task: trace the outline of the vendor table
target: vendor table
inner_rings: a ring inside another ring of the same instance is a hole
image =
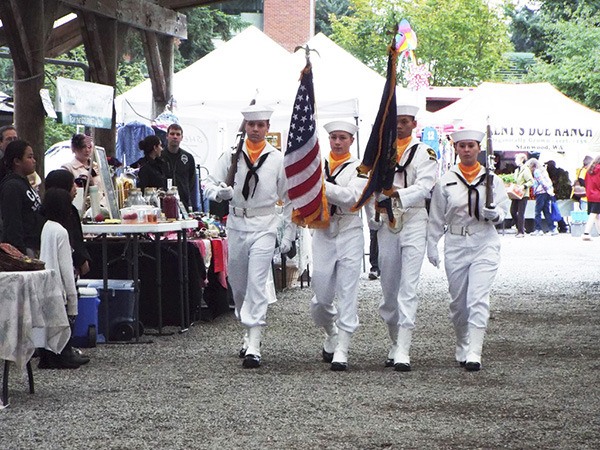
[[[0,337],[0,358],[5,361],[3,380],[2,403],[4,407],[8,405],[8,387],[9,361],[13,361],[21,371],[27,366],[29,378],[30,393],[34,393],[33,380],[30,361],[36,347],[45,348],[55,353],[60,353],[68,341],[71,333],[64,303],[62,285],[58,275],[52,270],[12,272],[0,272]]]
[[[158,304],[158,333],[162,335],[162,273],[161,240],[164,233],[169,232],[176,232],[178,236],[178,277],[181,289],[184,281],[184,267],[188,263],[184,259],[182,247],[187,229],[198,225],[196,220],[188,220],[183,224],[179,221],[151,224],[83,224],[82,229],[84,234],[93,234],[101,237],[102,245],[102,276],[104,284],[103,297],[106,306],[105,310],[107,329],[109,324],[108,299],[108,268],[109,262],[107,252],[108,235],[124,234],[131,243],[131,252],[125,250],[124,254],[131,266],[134,291],[134,327],[136,343],[139,340],[139,295],[140,291],[139,280],[139,240],[142,235],[154,236],[155,250],[156,277],[155,282]],[[188,329],[184,312],[185,301],[184,296],[184,290],[180,289],[181,330]]]

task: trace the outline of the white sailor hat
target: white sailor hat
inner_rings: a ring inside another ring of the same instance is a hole
[[[466,140],[472,140],[481,143],[485,135],[485,133],[481,131],[473,129],[465,129],[456,131],[451,134],[451,139],[455,142]]]
[[[252,105],[240,110],[246,121],[269,120],[274,111],[272,108],[266,106],[256,105]]]
[[[325,130],[329,133],[336,131],[345,131],[353,136],[356,132],[358,130],[358,126],[349,122],[343,121],[334,121],[328,123],[324,125]]]
[[[396,115],[398,116],[405,115],[409,116],[416,117],[417,114],[419,110],[419,107],[415,105],[411,104],[397,104],[396,110],[397,108]]]

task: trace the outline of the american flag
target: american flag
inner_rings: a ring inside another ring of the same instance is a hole
[[[285,172],[288,180],[288,193],[294,209],[292,217],[295,223],[315,228],[327,226],[329,219],[328,208],[324,193],[323,173],[315,119],[313,78],[311,66],[308,62],[301,74],[301,78],[293,109],[287,142],[287,147],[284,157]]]

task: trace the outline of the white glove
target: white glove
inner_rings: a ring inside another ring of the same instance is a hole
[[[498,220],[499,216],[497,211],[493,208],[482,207],[482,214],[484,218],[489,220],[490,221],[494,222]]]
[[[233,198],[233,194],[234,192],[232,187],[231,186],[227,186],[225,183],[221,183],[220,186],[217,191],[217,196],[222,200],[230,200]]]
[[[291,250],[292,246],[292,241],[288,238],[283,237],[282,242],[281,241],[279,248],[279,252],[282,254],[286,254]]]
[[[441,267],[440,266],[440,260],[439,253],[436,249],[435,251],[428,251],[428,259],[431,264],[437,268]]]
[[[375,221],[374,218],[368,220],[368,224],[369,230],[374,231],[378,231],[381,227],[383,223],[381,216],[379,221]]]

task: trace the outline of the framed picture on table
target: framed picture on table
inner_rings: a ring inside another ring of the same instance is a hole
[[[112,177],[109,166],[105,149],[103,147],[95,146],[95,158],[99,168],[99,170],[106,196],[107,208],[110,212],[111,218],[119,218],[119,210],[114,185],[112,181]]]

